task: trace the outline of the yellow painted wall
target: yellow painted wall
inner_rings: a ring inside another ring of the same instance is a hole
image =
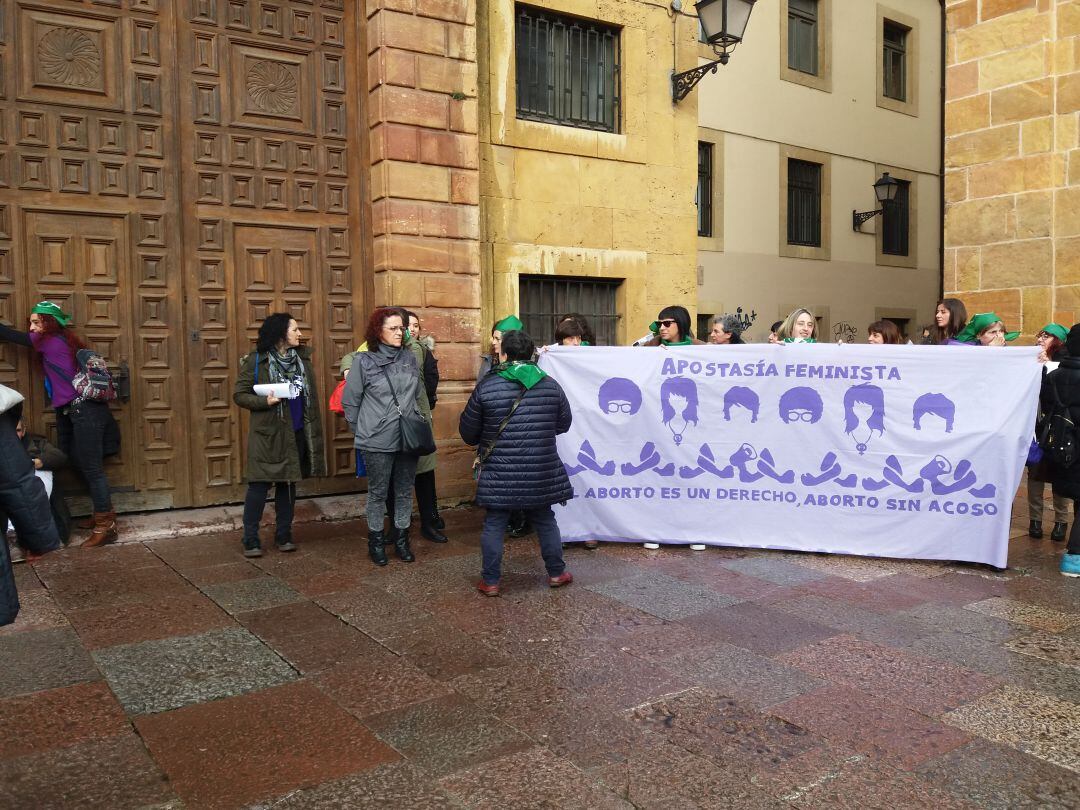
[[[880,4],[866,0],[822,0],[819,7],[832,6],[827,26],[831,74],[825,90],[782,79],[788,50],[782,24],[786,6],[781,0],[757,3],[742,42],[725,65],[702,81],[697,90],[703,139],[722,140],[722,164],[716,167],[716,182],[723,183],[721,233],[717,240],[699,240],[699,309],[703,312],[757,311],[759,317],[747,335],[751,341],[765,341],[770,324],[799,304],[821,316],[829,338],[836,324],[851,324],[860,343],[866,340],[866,325],[886,314],[910,318],[912,327],[931,320],[940,285],[940,104],[941,100],[940,7],[936,0],[895,0]],[[781,256],[781,152],[786,147],[810,149],[828,156],[831,178],[828,196],[830,246],[827,260]],[[916,193],[913,267],[886,266],[878,251],[879,217],[866,222],[860,234],[852,230],[852,212],[877,209],[872,184],[888,166],[907,171]],[[879,106],[877,66],[881,58],[877,34],[881,11],[913,20],[918,35],[918,56],[913,58],[917,79],[917,114],[912,115]],[[701,45],[702,62],[710,51]]]
[[[621,26],[622,96],[623,117],[619,135],[515,118],[514,4],[508,0],[483,0],[477,5],[480,48],[480,141],[481,179],[482,325],[518,309],[518,276],[526,273],[625,279],[619,292],[619,340],[626,343],[640,336],[662,306],[679,303],[693,310],[696,297],[696,246],[695,207],[697,109],[694,97],[673,106],[669,90],[676,31],[678,38],[679,70],[696,65],[695,22],[684,17],[673,23],[667,4],[638,0],[543,0],[529,5]]]

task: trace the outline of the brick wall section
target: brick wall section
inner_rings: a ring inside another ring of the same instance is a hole
[[[457,419],[475,377],[479,350],[480,267],[479,250],[479,182],[475,0],[370,0],[368,7],[368,118],[370,141],[375,303],[401,305],[418,312],[428,333],[435,335],[441,374],[440,403],[435,412],[437,437],[440,441],[440,497],[451,499],[471,494],[470,454],[457,440]]]
[[[947,295],[956,295],[966,301],[969,313],[993,309],[1003,316],[1009,329],[1021,328],[1027,341],[1050,319],[1068,325],[1080,320],[1080,20],[1080,4],[1074,0],[949,0],[947,7],[945,234],[944,286]]]

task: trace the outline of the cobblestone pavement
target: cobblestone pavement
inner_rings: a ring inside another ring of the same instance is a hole
[[[0,631],[0,807],[518,808],[1077,807],[1080,803],[1080,585],[1056,573],[1063,544],[1027,539],[1025,505],[1017,500],[1009,571],[977,566],[716,548],[701,552],[620,545],[566,551],[574,585],[547,589],[534,537],[508,541],[501,599],[477,595],[479,511],[447,512],[448,546],[416,540],[417,563],[372,567],[357,522],[299,526],[299,552],[244,560],[236,533],[57,553],[16,570],[24,611],[16,624]]]

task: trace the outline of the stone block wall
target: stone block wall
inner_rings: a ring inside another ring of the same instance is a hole
[[[969,313],[993,309],[1003,316],[1009,329],[1021,329],[1026,342],[1051,319],[1069,326],[1080,319],[1080,4],[1076,0],[949,0],[947,5],[944,289],[966,301]]]
[[[472,495],[471,451],[459,442],[457,419],[475,380],[478,352],[480,293],[479,226],[480,221],[477,92],[476,0],[370,0],[367,7],[368,77],[368,133],[370,138],[372,223],[376,305],[399,305],[418,312],[426,332],[435,336],[442,382],[434,418],[440,448],[439,496],[454,501]]]

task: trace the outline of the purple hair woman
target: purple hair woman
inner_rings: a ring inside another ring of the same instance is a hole
[[[867,383],[850,387],[844,396],[845,433],[856,443],[856,448],[860,455],[864,454],[875,433],[880,436],[884,431],[884,393],[880,387]]]

